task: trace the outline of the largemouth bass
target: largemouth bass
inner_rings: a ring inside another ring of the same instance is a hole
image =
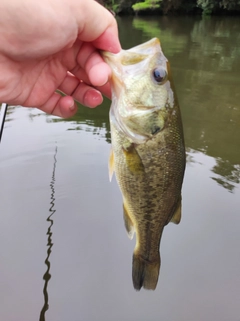
[[[136,244],[133,255],[132,270],[133,287],[137,290],[142,288],[155,290],[159,278],[160,261],[159,246],[164,227],[171,221],[178,224],[181,218],[181,190],[185,167],[185,151],[182,124],[180,111],[172,80],[168,62],[161,49],[159,40],[155,38],[147,42],[128,50],[123,50],[117,54],[103,52],[103,58],[110,66],[112,70],[111,86],[112,90],[112,104],[110,110],[110,116],[112,147],[112,151],[109,162],[110,177],[114,171],[123,196],[123,207],[125,227],[130,238],[136,233]]]

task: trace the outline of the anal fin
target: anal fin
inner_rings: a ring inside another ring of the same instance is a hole
[[[131,239],[133,238],[135,230],[134,231],[134,226],[130,217],[129,216],[127,209],[126,203],[124,201],[123,203],[123,214],[125,227],[129,237]]]
[[[181,196],[175,211],[170,221],[171,222],[176,223],[174,224],[179,224],[181,220],[181,215],[182,199]]]

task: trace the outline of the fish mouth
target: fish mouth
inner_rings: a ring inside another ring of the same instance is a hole
[[[131,87],[134,82],[138,83],[141,81],[142,73],[145,77],[145,73],[150,75],[147,81],[152,81],[151,74],[153,68],[155,68],[155,63],[161,65],[167,61],[160,47],[160,42],[156,37],[147,42],[139,45],[127,50],[122,50],[116,54],[105,51],[101,51],[102,59],[108,64],[112,71],[110,81],[112,92],[112,103],[110,113],[111,122],[118,127],[121,132],[133,143],[140,144],[150,139],[162,130],[164,124],[155,124],[152,126],[147,126],[143,125],[144,119],[149,118],[151,114],[159,111],[162,105],[161,101],[153,105],[152,96],[147,94],[145,100],[137,99],[138,95],[131,97],[130,90]],[[126,92],[129,94],[125,97]]]
[[[99,51],[104,61],[108,64],[112,71],[112,75],[110,80],[112,89],[116,96],[118,98],[124,85],[123,79],[123,75],[125,68],[135,68],[135,64],[139,64],[139,69],[141,68],[141,64],[145,64],[146,59],[149,55],[153,55],[159,51],[160,42],[158,38],[154,38],[144,43],[127,50],[122,49],[119,53],[115,54],[107,51]]]
[[[123,65],[133,65],[140,62],[144,59],[150,54],[153,54],[159,50],[160,42],[158,38],[154,38],[144,43],[127,50],[122,49],[119,53],[115,54],[112,53],[107,51],[99,51],[102,56],[105,62],[109,64],[112,67],[113,64],[116,64],[117,61]]]

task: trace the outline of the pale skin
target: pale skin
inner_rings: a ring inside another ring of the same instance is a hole
[[[110,98],[110,89],[108,81],[111,76],[111,69],[103,60],[100,54],[99,49],[117,53],[121,49],[118,37],[117,25],[113,15],[96,2],[92,0],[43,0],[39,1],[29,0],[0,0],[0,102],[5,102],[12,105],[20,105],[28,107],[36,107],[47,113],[66,118],[74,115],[77,109],[75,100],[88,107],[96,107],[102,103],[102,93]],[[56,90],[63,92],[66,96],[62,97]]]

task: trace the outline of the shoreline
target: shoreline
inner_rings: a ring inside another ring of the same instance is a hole
[[[238,16],[240,15],[240,11],[232,11],[232,12],[225,10],[220,11],[209,14],[204,14],[200,11],[196,12],[188,12],[176,11],[172,11],[168,13],[163,13],[163,11],[149,8],[150,9],[148,9],[141,10],[137,11],[132,10],[131,12],[129,7],[128,10],[115,11],[112,9],[108,9],[113,13],[118,16],[209,16],[207,17],[216,16],[224,16],[229,17],[233,16]]]

